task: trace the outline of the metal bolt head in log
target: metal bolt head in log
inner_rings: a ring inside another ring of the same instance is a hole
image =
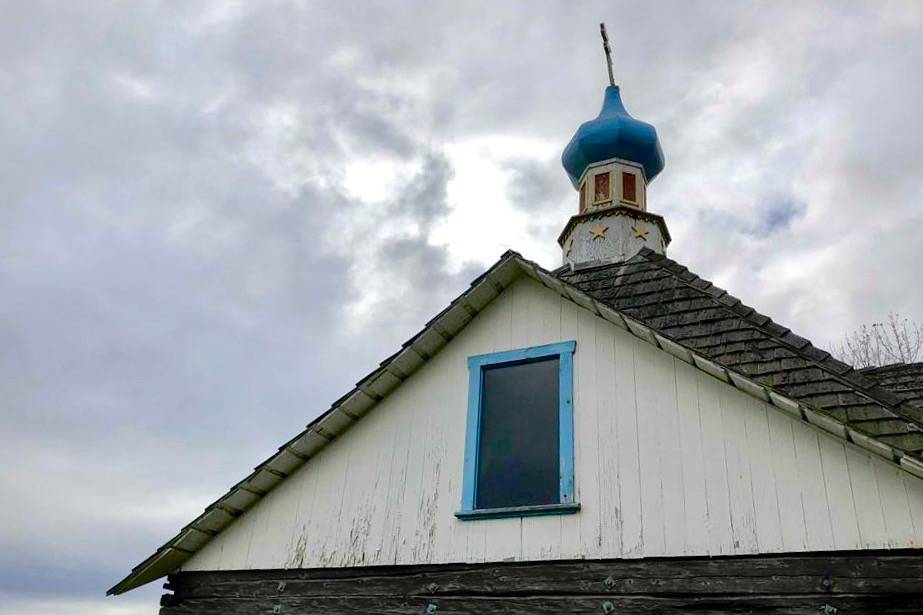
[[[604,579],[603,583],[607,589],[612,589],[615,585],[615,581],[613,577],[612,576],[608,576]]]
[[[614,612],[615,608],[612,602],[610,601],[604,601],[601,606],[602,606],[602,611],[607,614],[610,613]]]
[[[435,603],[432,603],[428,604],[425,611],[426,615],[435,615],[437,612],[437,606]]]

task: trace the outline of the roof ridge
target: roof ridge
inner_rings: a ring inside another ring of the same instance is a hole
[[[638,254],[628,259],[619,261],[594,261],[589,264],[584,264],[577,267],[572,264],[564,264],[556,268],[548,271],[552,276],[559,277],[563,274],[577,272],[584,273],[607,269],[618,266],[621,267],[633,263],[638,259]]]
[[[886,370],[895,370],[905,368],[914,368],[923,369],[923,361],[916,362],[907,363],[903,362],[897,362],[884,365],[870,366],[861,368],[857,368],[857,371],[864,373],[868,373]]]
[[[899,396],[909,405],[923,412],[923,362],[913,362],[909,363],[894,363],[882,366],[869,366],[858,371],[865,377],[873,380],[881,386]]]
[[[793,333],[791,329],[777,323],[754,308],[745,304],[738,298],[668,257],[645,247],[637,254],[645,260],[663,269],[683,284],[710,296],[713,301],[796,353],[801,357],[829,374],[838,381],[849,386],[898,417],[907,421],[923,432],[923,420],[900,411],[901,406],[909,405],[915,408],[922,407],[898,396],[852,366],[836,358],[829,352],[817,347],[808,339]]]

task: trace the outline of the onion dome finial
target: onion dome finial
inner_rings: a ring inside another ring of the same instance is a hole
[[[605,92],[603,105],[598,117],[581,125],[563,152],[562,163],[575,188],[579,187],[581,178],[588,166],[608,159],[620,159],[640,164],[644,170],[646,182],[650,182],[664,168],[664,159],[655,128],[651,125],[634,118],[627,112],[621,99],[619,86],[615,85],[609,42],[604,23],[600,25],[610,82]]]

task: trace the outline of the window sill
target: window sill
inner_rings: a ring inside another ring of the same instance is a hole
[[[562,504],[554,504],[527,506],[486,509],[479,509],[467,511],[458,511],[454,515],[461,520],[469,520],[493,518],[504,518],[534,516],[564,514],[574,514],[580,510],[580,503],[564,503]]]

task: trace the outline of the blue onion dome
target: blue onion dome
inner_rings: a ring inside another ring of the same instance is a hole
[[[642,164],[648,183],[664,169],[664,157],[655,128],[649,124],[632,118],[626,110],[621,100],[619,87],[613,85],[606,88],[603,106],[598,117],[581,125],[563,152],[562,163],[574,186],[579,187],[578,182],[588,166],[594,163],[614,158],[618,158]]]

